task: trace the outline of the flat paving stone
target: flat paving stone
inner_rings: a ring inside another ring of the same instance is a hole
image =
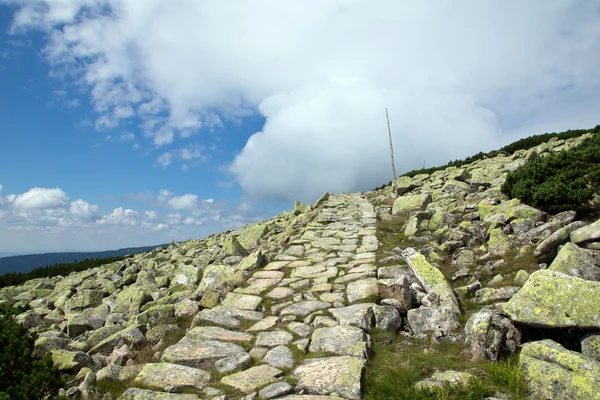
[[[349,302],[352,304],[363,300],[375,298],[379,297],[379,292],[376,278],[367,278],[351,282],[347,285],[346,292],[347,297]]]
[[[271,299],[280,300],[291,296],[296,292],[290,288],[282,287],[277,287],[266,294],[266,297]]]
[[[359,328],[351,326],[344,326],[338,325],[336,326],[319,328],[314,331],[312,335],[309,350],[311,352],[329,352],[338,355],[348,355],[358,357],[367,360],[370,352],[370,345],[364,331]]]
[[[257,389],[277,381],[284,373],[280,370],[268,365],[259,365],[231,375],[226,376],[221,379],[221,383],[232,387],[246,394],[253,392]]]
[[[272,331],[262,332],[258,334],[256,341],[256,346],[265,347],[275,347],[281,345],[286,345],[293,340],[293,335],[287,331],[278,330]]]
[[[361,379],[363,367],[363,363],[360,359],[350,356],[338,356],[333,357],[306,359],[293,371],[292,377],[298,380],[295,390],[316,395],[327,395],[335,393],[343,398],[351,400],[359,400],[362,398],[361,387]]]
[[[252,311],[256,310],[262,301],[261,297],[253,295],[230,292],[222,302],[221,304],[224,306],[244,310],[248,310]]]
[[[183,365],[196,368],[209,369],[214,368],[216,362],[223,358],[246,352],[241,346],[233,343],[211,340],[202,341],[184,337],[182,340],[166,349],[161,357],[161,361]]]
[[[169,363],[146,363],[134,380],[134,384],[143,386],[149,389],[166,391],[169,390],[181,391],[183,389],[195,389],[199,391],[203,389],[207,386],[210,380],[210,373],[200,369]]]
[[[185,336],[189,338],[199,340],[213,340],[237,342],[243,342],[248,343],[253,340],[253,335],[246,333],[228,330],[220,327],[206,326],[200,326],[191,329]]]
[[[331,304],[327,302],[315,301],[302,301],[291,305],[283,309],[280,313],[280,315],[286,315],[290,314],[295,315],[301,317],[305,317],[314,312],[319,310],[323,310],[331,308]]]
[[[262,331],[270,329],[276,325],[278,321],[278,317],[276,316],[269,316],[262,319],[264,320],[259,321],[246,330],[247,332],[251,332]]]

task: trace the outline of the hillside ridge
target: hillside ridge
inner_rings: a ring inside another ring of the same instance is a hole
[[[464,165],[398,178],[396,194],[389,187],[364,193],[325,195],[311,205],[296,203],[293,210],[240,229],[171,245],[86,271],[29,281],[23,285],[0,289],[0,306],[26,306],[31,308],[15,318],[37,335],[35,354],[49,354],[69,383],[61,393],[73,398],[172,399],[272,399],[313,400],[337,399],[534,398],[600,398],[599,314],[596,300],[600,294],[600,221],[581,221],[573,210],[551,215],[503,195],[501,188],[508,174],[538,157],[577,147],[593,133],[566,139],[555,138],[529,149],[493,154]]]

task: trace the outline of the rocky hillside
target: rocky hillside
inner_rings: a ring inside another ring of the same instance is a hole
[[[566,140],[554,140],[528,150],[496,154],[462,167],[397,179],[398,195],[389,188],[360,194],[325,195],[312,206],[296,203],[294,210],[237,231],[172,245],[94,269],[48,279],[38,279],[0,290],[0,304],[31,307],[16,319],[38,334],[35,351],[39,356],[49,352],[54,363],[67,377],[63,395],[85,399],[268,399],[315,400],[328,399],[459,398],[478,389],[481,398],[600,399],[600,221],[581,221],[571,210],[553,216],[505,197],[499,189],[508,174],[538,155],[576,147],[588,135]],[[520,363],[513,375],[527,384],[524,389],[496,371],[517,357]],[[408,378],[397,371],[424,366]],[[382,385],[388,375],[392,376],[389,390]]]

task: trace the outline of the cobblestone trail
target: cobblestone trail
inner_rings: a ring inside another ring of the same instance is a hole
[[[222,391],[236,393],[231,398],[256,398],[321,399],[334,397],[361,399],[361,376],[370,352],[370,338],[367,332],[375,325],[387,326],[401,323],[396,308],[368,303],[378,298],[375,258],[378,242],[376,235],[376,216],[372,205],[359,194],[330,196],[319,214],[307,226],[300,237],[281,250],[273,262],[255,272],[245,285],[230,292],[221,304],[212,309],[203,310],[196,316],[184,338],[164,351],[160,363],[147,365],[134,381],[141,389],[128,389],[124,398],[141,398],[146,390],[172,391],[191,386],[201,390],[205,399],[226,399]],[[171,395],[176,399],[186,395]]]

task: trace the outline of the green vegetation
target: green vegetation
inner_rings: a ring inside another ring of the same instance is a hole
[[[517,198],[529,205],[548,212],[553,213],[569,210],[574,210],[584,213],[590,211],[589,203],[600,190],[600,133],[596,133],[593,137],[587,139],[579,146],[571,150],[558,153],[553,153],[543,156],[538,156],[533,160],[508,175],[501,192],[512,198]]]
[[[512,154],[519,150],[525,150],[531,148],[548,141],[554,137],[557,137],[559,141],[580,136],[588,132],[600,133],[600,125],[598,125],[592,129],[583,129],[569,130],[558,133],[547,133],[536,135],[521,139],[503,147],[495,152],[503,152]],[[459,167],[485,158],[489,153],[480,152],[472,156],[462,159],[451,161],[444,165],[436,167],[417,169],[407,172],[400,176],[413,177],[420,174],[430,174],[436,171],[445,169],[449,167]],[[381,185],[373,190],[380,190],[392,185],[391,181],[387,184]]]
[[[35,338],[21,325],[15,320],[14,316],[26,311],[21,308],[0,307],[0,400],[23,400],[35,398],[43,398],[48,395],[55,396],[61,384],[57,370],[53,368],[49,353],[42,359],[37,359],[32,355]]]
[[[73,272],[77,272],[101,266],[102,265],[123,260],[124,256],[115,257],[100,259],[89,259],[79,262],[59,264],[38,268],[26,273],[8,273],[0,276],[0,288],[3,287],[15,285],[20,285],[30,280],[38,278],[48,278],[59,275],[66,276]]]
[[[372,332],[373,343],[373,356],[366,369],[364,381],[364,398],[368,400],[408,400],[465,399],[480,400],[494,395],[499,392],[507,394],[513,400],[526,398],[526,386],[523,375],[519,369],[516,356],[500,363],[486,362],[473,362],[468,359],[463,344],[440,344],[434,345],[419,342],[401,343],[399,337],[383,331]],[[470,372],[474,377],[466,385],[452,386],[448,385],[431,389],[418,389],[414,387],[416,382],[429,376],[435,371],[449,369]],[[392,344],[383,344],[383,339],[392,336]]]

